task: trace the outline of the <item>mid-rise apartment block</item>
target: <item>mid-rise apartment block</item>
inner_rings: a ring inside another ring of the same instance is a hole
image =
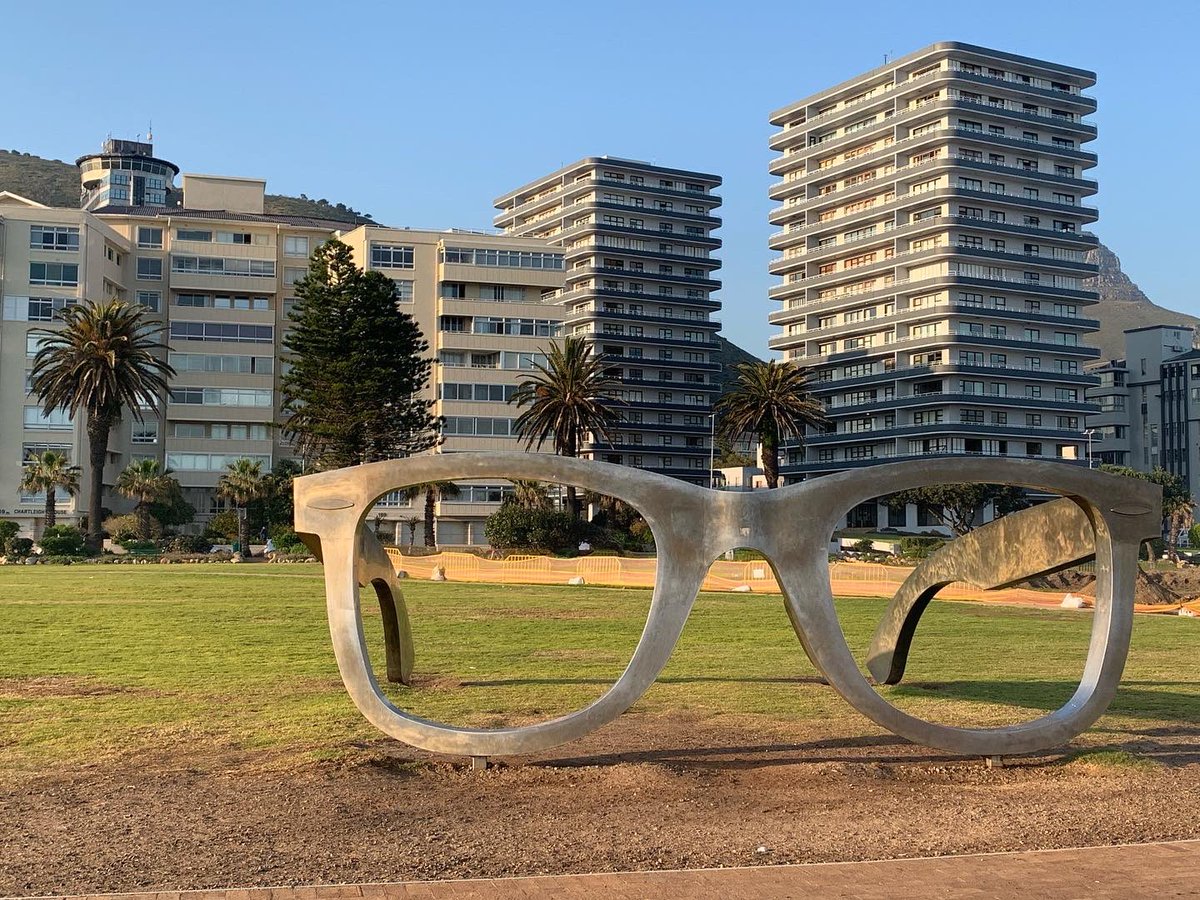
[[[1088,391],[1089,398],[1099,409],[1086,420],[1092,443],[1092,456],[1097,464],[1123,465],[1146,473],[1160,467],[1187,480],[1195,497],[1200,497],[1200,350],[1193,349],[1196,336],[1191,325],[1154,325],[1125,331],[1125,358],[1107,361],[1089,370],[1099,378],[1099,384]]]
[[[1097,382],[1083,367],[1100,354],[1087,343],[1098,323],[1087,314],[1099,297],[1089,280],[1098,269],[1085,258],[1098,239],[1084,229],[1098,214],[1083,201],[1098,189],[1087,173],[1097,159],[1086,147],[1097,132],[1085,119],[1097,106],[1085,92],[1096,80],[1089,71],[964,44],[941,42],[778,110],[772,117],[775,174],[771,271],[783,280],[769,292],[781,305],[769,318],[779,329],[770,346],[811,371],[815,390],[831,418],[826,432],[807,435],[807,451],[787,450],[782,471],[790,480],[890,459],[965,454],[1000,455],[1083,462],[1086,389]]]
[[[712,192],[722,183],[717,176],[611,157],[589,157],[549,174],[498,198],[495,224],[509,234],[538,238],[563,249],[566,261],[565,284],[545,299],[561,304],[565,334],[582,336],[610,363],[609,372],[621,382],[623,424],[609,442],[593,434],[580,455],[657,471],[702,484],[708,484],[712,423],[710,415],[720,365],[716,360],[718,323],[711,317],[721,306],[713,295],[721,283],[713,277],[721,262],[713,255],[722,243],[713,234],[722,221],[713,214],[721,200]]]

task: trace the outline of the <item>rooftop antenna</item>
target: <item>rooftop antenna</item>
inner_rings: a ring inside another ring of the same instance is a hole
[[[153,143],[152,121],[151,119],[148,123],[148,130],[146,136],[146,143]]]

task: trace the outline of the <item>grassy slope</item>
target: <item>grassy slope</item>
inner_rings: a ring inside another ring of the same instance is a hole
[[[319,567],[75,567],[63,568],[0,567],[0,772],[144,749],[271,748],[289,753],[338,754],[352,742],[378,737],[344,696],[330,648]],[[418,687],[389,689],[397,703],[418,713],[476,726],[539,719],[581,707],[617,677],[637,641],[650,595],[645,591],[411,582],[406,588],[417,642]],[[906,686],[885,689],[895,703],[938,719],[982,724],[1018,720],[1062,703],[1073,689],[1091,620],[1087,614],[935,603],[923,623]],[[831,690],[817,684],[776,596],[702,595],[662,679],[636,708],[640,713],[768,718],[772,721],[831,720],[831,733],[860,733],[872,729]],[[1146,616],[1137,622],[1134,651],[1112,718],[1200,723],[1200,632],[1193,620]],[[882,608],[880,601],[852,600],[838,603],[850,645],[863,650]],[[368,635],[378,641],[378,615],[366,617]]]

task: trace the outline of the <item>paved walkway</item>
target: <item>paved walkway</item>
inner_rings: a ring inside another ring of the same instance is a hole
[[[661,898],[800,898],[804,900],[879,900],[902,897],[1004,900],[1035,897],[1041,900],[1101,900],[1200,897],[1200,840],[1180,842],[882,861],[655,872],[554,876],[503,879],[351,885],[316,887],[97,895],[109,900],[348,900],[359,897],[368,900],[528,900],[532,898],[642,900]]]

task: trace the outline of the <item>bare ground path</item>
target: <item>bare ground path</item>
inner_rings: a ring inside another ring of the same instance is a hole
[[[633,714],[567,749],[478,774],[383,741],[362,744],[336,761],[302,762],[257,750],[192,750],[184,744],[173,754],[112,760],[0,784],[0,896],[227,888],[239,885],[311,885],[831,862],[1200,838],[1200,747],[1193,727],[1093,732],[1090,744],[1136,753],[1137,765],[1096,757],[1043,756],[996,769],[908,744],[888,735],[826,723],[780,728]],[[494,893],[442,893],[414,889],[397,897],[506,896]],[[768,875],[749,895],[781,896]]]
[[[531,900],[537,898],[584,900],[600,897],[651,900],[690,897],[754,898],[758,900],[819,897],[823,900],[887,900],[900,894],[924,898],[981,898],[1015,900],[1036,896],[1042,900],[1124,900],[1135,897],[1176,898],[1200,896],[1200,841],[1181,842],[845,863],[507,878],[239,890],[96,895],[74,900],[357,900]]]

